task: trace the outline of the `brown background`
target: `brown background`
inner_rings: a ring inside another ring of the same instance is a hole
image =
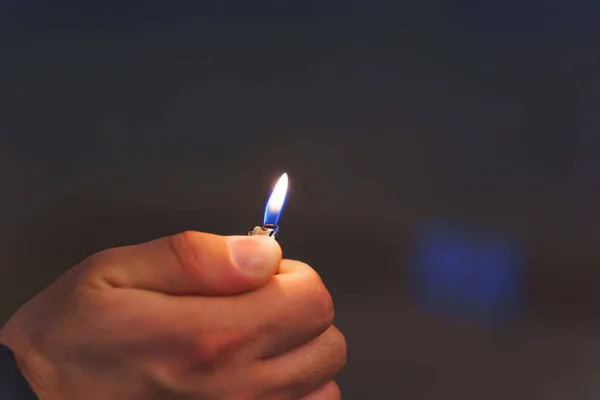
[[[322,274],[337,301],[338,321],[349,341],[349,363],[340,380],[346,399],[595,399],[599,395],[600,339],[598,280],[600,214],[597,172],[600,168],[598,44],[593,5],[579,3],[558,7],[539,2],[470,2],[457,7],[435,2],[377,7],[356,2],[306,3],[295,8],[266,2],[262,8],[232,2],[231,6],[167,6],[131,4],[107,8],[90,1],[87,7],[63,0],[51,6],[42,2],[3,4],[0,75],[0,176],[2,180],[0,244],[0,320],[5,320],[25,300],[88,254],[112,246],[139,242],[190,228],[226,234],[243,233],[260,221],[263,202],[274,179],[284,170],[290,174],[290,201],[282,222],[281,242],[286,255],[308,261]],[[527,254],[527,312],[517,326],[499,331],[465,321],[429,316],[411,304],[404,275],[411,233],[425,221],[444,217],[507,233],[524,242]]]

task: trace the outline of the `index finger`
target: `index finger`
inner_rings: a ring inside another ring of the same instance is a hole
[[[185,314],[186,328],[191,337],[199,338],[198,332],[205,332],[208,328],[215,336],[226,337],[239,342],[241,346],[246,346],[245,356],[252,358],[267,358],[279,355],[310,341],[325,332],[332,324],[334,315],[333,302],[319,275],[309,266],[301,262],[290,260],[282,260],[278,274],[273,276],[265,286],[242,295],[223,297],[175,298],[178,302],[176,314]]]

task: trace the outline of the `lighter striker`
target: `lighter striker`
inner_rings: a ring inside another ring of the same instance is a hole
[[[284,208],[286,200],[288,187],[288,177],[285,172],[279,179],[274,188],[266,204],[263,219],[263,224],[255,227],[247,235],[259,235],[272,237],[274,239],[276,238],[279,232],[279,227],[278,222]]]

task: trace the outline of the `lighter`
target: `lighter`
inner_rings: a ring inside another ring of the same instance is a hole
[[[274,188],[267,202],[264,213],[263,224],[255,227],[247,235],[259,235],[271,237],[275,239],[279,232],[278,220],[283,211],[286,199],[288,187],[288,177],[285,172],[279,179]]]

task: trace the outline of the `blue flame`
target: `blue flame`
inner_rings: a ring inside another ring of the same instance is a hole
[[[277,226],[285,205],[287,197],[288,181],[288,177],[285,172],[280,178],[274,188],[266,204],[263,221],[263,226],[268,225]]]
[[[263,220],[263,225],[273,225],[277,226],[281,215],[282,215],[283,211],[285,207],[286,201],[284,201],[283,205],[278,209],[274,209],[270,207],[269,206],[269,201],[267,201],[265,208]]]

